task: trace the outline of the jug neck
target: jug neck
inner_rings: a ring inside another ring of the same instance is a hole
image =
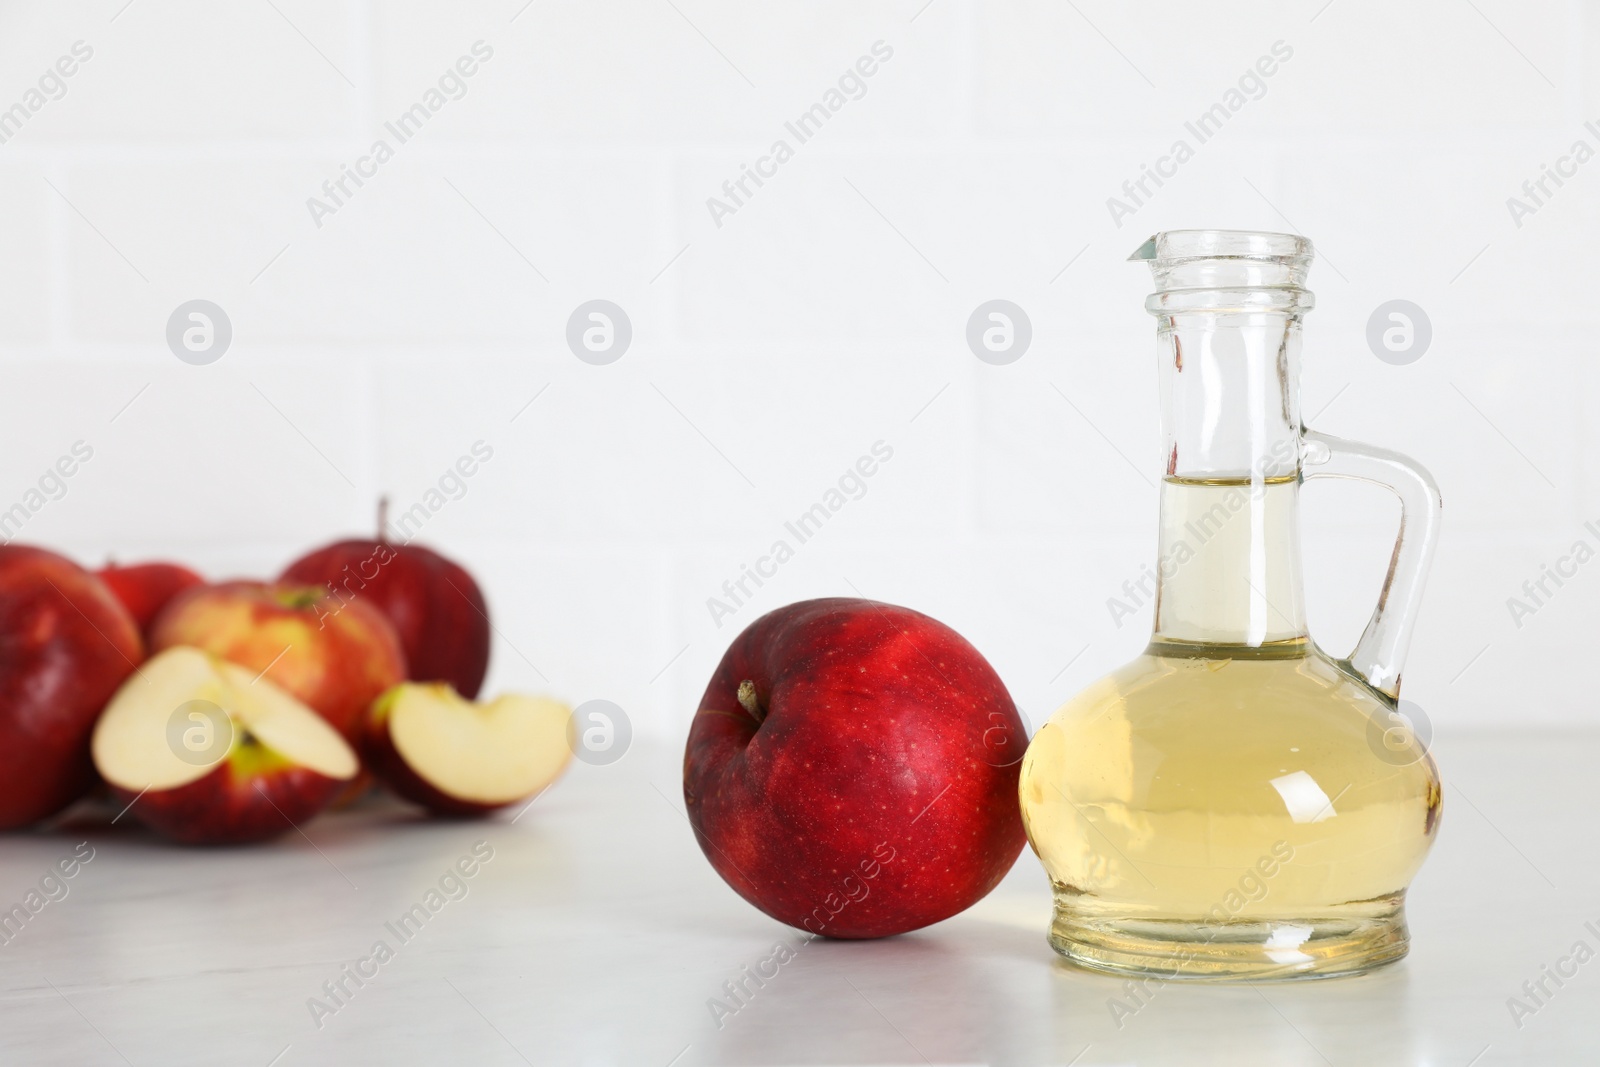
[[[1222,231],[1182,231],[1156,235],[1134,255],[1150,262],[1158,286],[1145,305],[1157,318],[1164,463],[1154,639],[1163,643],[1273,646],[1306,640],[1299,548],[1298,505],[1302,432],[1298,384],[1301,316],[1314,300],[1302,286],[1311,255],[1309,243],[1296,236]]]
[[[1158,377],[1161,393],[1164,477],[1193,481],[1271,481],[1295,476],[1299,470],[1301,427],[1298,379],[1301,322],[1298,313],[1227,310],[1165,312],[1158,314]]]
[[[1259,481],[1164,479],[1161,489],[1160,526],[1153,640],[1161,644],[1246,646],[1252,648],[1293,647],[1307,639],[1301,571],[1298,513],[1298,476]]]

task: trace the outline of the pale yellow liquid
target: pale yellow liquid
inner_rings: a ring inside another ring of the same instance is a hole
[[[1436,767],[1417,742],[1392,729],[1394,706],[1299,636],[1257,644],[1162,640],[1159,634],[1144,655],[1096,683],[1060,709],[1033,739],[1022,765],[1020,796],[1030,842],[1049,873],[1057,896],[1051,943],[1068,958],[1102,969],[1181,976],[1321,976],[1359,971],[1405,954],[1404,891],[1428,851],[1439,822],[1440,788]],[[1212,507],[1217,488],[1181,485],[1163,503],[1167,523]],[[1191,609],[1211,575],[1202,550],[1166,586],[1181,585]],[[1298,590],[1261,584],[1262,596],[1298,615]],[[1269,513],[1280,505],[1260,499],[1251,505]],[[1247,510],[1229,522],[1261,522]],[[1249,625],[1250,611],[1223,605]]]

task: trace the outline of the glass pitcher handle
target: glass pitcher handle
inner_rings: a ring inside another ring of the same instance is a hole
[[[1402,669],[1418,614],[1427,572],[1436,546],[1443,502],[1434,479],[1420,464],[1397,452],[1308,430],[1302,436],[1302,472],[1304,478],[1337,477],[1357,479],[1383,485],[1398,495],[1402,508],[1400,526],[1390,563],[1374,613],[1346,662],[1347,666],[1374,688],[1393,699],[1398,699]]]

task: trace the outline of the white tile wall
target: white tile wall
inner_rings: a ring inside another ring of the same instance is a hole
[[[1592,325],[1600,219],[1600,161],[1588,163],[1518,228],[1504,202],[1600,120],[1600,3],[1332,1],[1229,6],[954,0],[757,5],[716,0],[244,3],[107,0],[79,5],[15,2],[0,7],[0,113],[81,40],[94,52],[0,149],[1,503],[16,499],[77,439],[96,454],[23,533],[89,561],[177,555],[217,577],[272,573],[305,547],[370,526],[378,494],[407,506],[480,439],[495,455],[423,535],[477,571],[498,617],[491,684],[622,703],[643,735],[678,737],[723,646],[757,613],[806,596],[861,593],[912,605],[954,624],[993,659],[1035,725],[1073,691],[1137,651],[1149,615],[1115,628],[1104,603],[1153,554],[1156,403],[1144,270],[1121,261],[1149,231],[1185,225],[1301,229],[1323,249],[1307,336],[1304,405],[1321,429],[1408,450],[1443,484],[1448,517],[1407,687],[1440,726],[1563,727],[1600,721],[1583,673],[1600,619],[1600,563],[1517,628],[1504,603],[1600,516],[1600,481],[1588,466],[1600,404]],[[1306,492],[1308,590],[1318,637],[1340,650],[1359,634],[1384,571],[1395,510],[1375,489],[1317,484]],[[705,603],[880,438],[896,450],[862,494],[720,628]],[[1293,50],[1250,101],[1130,218],[1115,224],[1105,204],[1280,41]],[[881,40],[894,51],[824,128],[718,226],[705,204]],[[437,113],[319,226],[306,206],[482,40],[480,58]],[[162,339],[172,309],[199,296],[223,305],[236,330],[232,349],[213,367],[180,364]],[[1035,345],[1016,365],[981,365],[963,342],[970,310],[1000,296],[1029,310]],[[1363,341],[1371,309],[1400,296],[1428,309],[1436,340],[1417,365],[1380,364]],[[591,367],[565,348],[567,316],[594,297],[624,306],[636,336],[619,363]]]

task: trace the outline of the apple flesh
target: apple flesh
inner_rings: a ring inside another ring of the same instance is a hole
[[[381,504],[378,540],[344,540],[314,551],[291,564],[282,574],[280,581],[325,587],[341,599],[369,602],[387,617],[401,640],[411,681],[444,681],[468,699],[476,698],[485,676],[490,653],[491,631],[487,604],[477,583],[464,568],[427,547],[388,541],[384,532],[384,516]]]
[[[831,938],[872,938],[910,931],[955,915],[986,895],[1012,866],[1026,842],[1016,795],[1025,728],[1002,681],[975,648],[948,627],[916,611],[865,600],[838,598],[799,602],[760,618],[734,640],[705,692],[690,729],[684,764],[684,796],[694,834],[715,870],[746,900],[778,921]]]
[[[156,655],[115,694],[95,728],[92,745],[95,767],[134,817],[162,835],[185,844],[239,844],[266,839],[290,831],[326,807],[360,769],[354,751],[326,721],[265,678],[200,650],[179,646]],[[199,743],[185,753],[183,741],[199,731]]]
[[[0,830],[16,829],[58,812],[88,791],[95,781],[89,742],[96,719],[114,691],[145,657],[135,620],[102,581],[70,560],[43,549],[18,545],[0,545]]]
[[[171,562],[147,562],[124,566],[111,563],[96,573],[133,617],[142,632],[148,632],[149,625],[166,604],[185,589],[204,584],[204,578],[189,568]]]
[[[183,645],[203,649],[263,675],[325,718],[354,745],[359,743],[360,719],[375,698],[405,678],[405,663],[398,639],[389,623],[373,606],[359,601],[341,601],[327,590],[314,587],[239,581],[191,589],[179,595],[157,616],[150,633],[152,652]]]
[[[444,683],[407,683],[395,687],[373,704],[367,716],[362,754],[377,777],[396,793],[439,814],[460,817],[480,816],[539,794],[559,776],[572,755],[566,735],[571,709],[551,699],[508,694],[484,703],[469,702]]]

